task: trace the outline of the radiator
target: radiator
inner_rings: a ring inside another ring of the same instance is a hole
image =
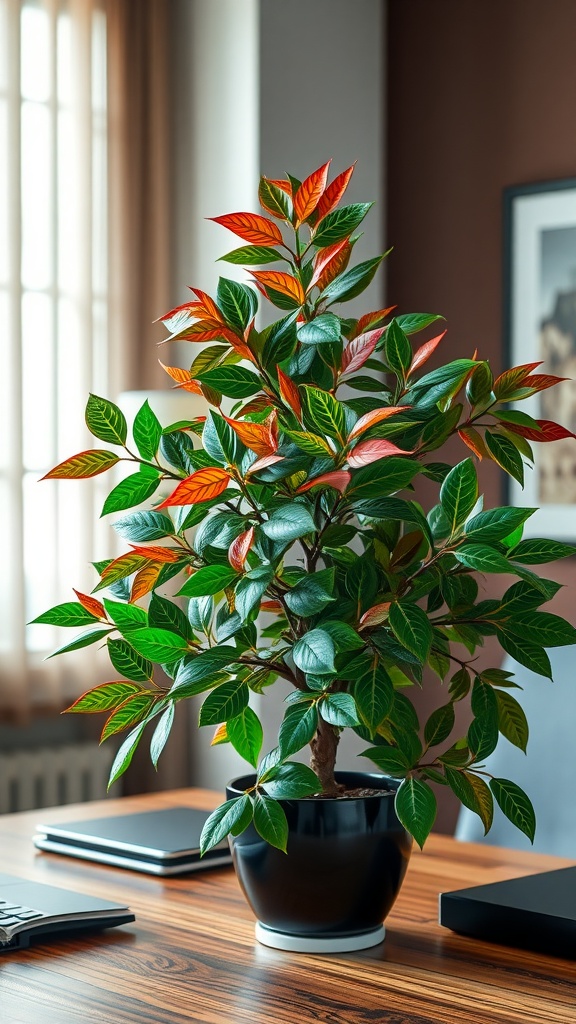
[[[111,765],[115,755],[115,749],[93,743],[80,743],[57,746],[13,751],[0,754],[0,813],[21,811],[104,798]],[[115,796],[119,794],[115,788]]]

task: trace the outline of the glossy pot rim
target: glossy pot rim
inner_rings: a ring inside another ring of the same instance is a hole
[[[314,795],[302,797],[291,797],[281,798],[282,802],[289,801],[308,802],[318,804],[341,803],[346,801],[351,803],[356,800],[378,800],[385,796],[394,796],[402,781],[402,780],[381,773],[361,771],[343,771],[335,771],[336,780],[340,782],[352,783],[357,787],[361,787],[378,789],[379,792],[351,797]],[[226,786],[226,792],[230,794],[240,796],[256,782],[256,774],[253,772],[233,778]]]

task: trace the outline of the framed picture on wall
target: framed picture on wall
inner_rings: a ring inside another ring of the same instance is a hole
[[[576,178],[508,188],[504,194],[505,285],[504,290],[505,327],[509,365],[542,362],[537,371],[569,379],[522,402],[520,408],[535,419],[555,421],[576,434],[576,182]],[[517,506],[537,507],[541,510],[528,520],[524,536],[542,535],[568,540],[576,540],[576,438],[566,437],[551,443],[534,443],[535,464],[532,472],[527,472],[524,489],[511,480],[510,502]]]

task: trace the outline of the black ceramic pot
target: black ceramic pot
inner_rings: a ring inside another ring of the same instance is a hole
[[[286,855],[263,840],[252,825],[239,836],[231,838],[233,858],[240,884],[257,918],[256,934],[259,941],[276,948],[311,952],[348,951],[370,947],[384,939],[383,923],[397,896],[407,868],[412,840],[397,818],[394,808],[394,794],[400,782],[383,776],[369,773],[339,772],[335,778],[349,788],[379,789],[378,795],[354,798],[308,798],[280,801],[288,819],[289,835]],[[228,799],[240,795],[255,782],[253,775],[235,779],[227,788]]]

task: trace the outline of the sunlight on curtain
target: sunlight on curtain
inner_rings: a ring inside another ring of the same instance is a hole
[[[64,661],[44,662],[45,653],[71,637],[46,626],[24,626],[30,619],[62,600],[74,599],[71,584],[88,591],[94,584],[89,561],[99,555],[97,484],[55,486],[53,482],[38,483],[39,477],[60,460],[91,445],[82,416],[88,392],[105,393],[108,387],[107,328],[107,131],[106,21],[99,0],[0,0],[0,151],[8,157],[0,163],[0,397],[0,529],[3,542],[3,585],[0,591],[0,705],[21,717],[36,703],[44,705],[61,701],[73,676],[77,689],[80,672],[87,672],[86,661],[69,654]]]

